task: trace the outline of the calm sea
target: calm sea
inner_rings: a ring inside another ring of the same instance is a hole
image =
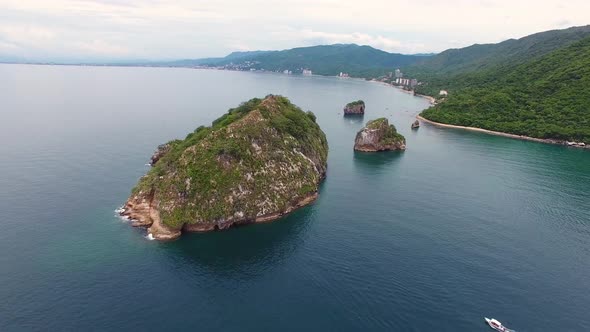
[[[360,80],[185,69],[0,65],[0,331],[42,330],[63,331],[109,330],[288,331],[488,331],[482,317],[494,317],[518,331],[590,331],[590,152],[423,125],[417,132],[409,129],[416,113],[428,106],[427,102],[386,86]],[[157,145],[184,136],[198,126],[207,124],[240,102],[273,93],[285,95],[306,111],[313,110],[328,138],[330,147],[328,176],[316,203],[274,223],[237,228],[221,232],[186,235],[176,242],[162,243],[146,240],[144,230],[132,228],[115,216],[114,210],[125,201],[133,185],[149,169],[145,165]],[[401,153],[360,154],[352,151],[354,136],[368,119],[387,116],[407,138],[408,151]],[[366,101],[367,113],[362,120],[341,117],[343,104],[359,99]]]

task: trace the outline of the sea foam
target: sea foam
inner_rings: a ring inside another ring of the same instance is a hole
[[[125,222],[132,221],[129,216],[123,215],[121,214],[125,211],[123,206],[120,207],[114,210],[115,213],[118,218]]]

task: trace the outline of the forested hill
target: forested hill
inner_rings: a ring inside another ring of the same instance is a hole
[[[542,56],[560,48],[571,44],[590,36],[590,25],[578,27],[541,32],[518,39],[511,39],[495,44],[477,44],[459,49],[450,49],[433,56],[425,58],[405,70],[411,76],[439,75],[457,75],[500,66],[513,65],[524,63],[536,57]]]
[[[480,71],[458,77],[455,89],[444,102],[421,113],[425,118],[438,122],[465,126],[469,126],[533,137],[580,141],[590,144],[590,36],[582,40],[556,50],[545,55],[517,65]]]
[[[196,60],[195,64],[217,66],[231,65],[241,69],[262,69],[270,71],[280,71],[289,70],[295,73],[301,73],[302,69],[310,69],[314,74],[335,76],[342,72],[347,73],[351,76],[368,78],[380,76],[397,68],[410,65],[428,57],[420,55],[407,55],[390,53],[367,46],[361,46],[353,44],[336,44],[334,45],[326,45],[296,48],[280,51],[256,52],[246,52],[237,56],[233,53],[224,58],[204,59]]]

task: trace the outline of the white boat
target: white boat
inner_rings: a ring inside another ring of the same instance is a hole
[[[495,319],[490,319],[486,317],[484,317],[485,320],[490,327],[495,330],[503,332],[506,332],[510,331],[510,330],[503,326],[502,323]]]

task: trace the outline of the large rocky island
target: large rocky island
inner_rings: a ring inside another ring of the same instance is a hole
[[[379,118],[374,120],[369,121],[364,128],[357,133],[355,140],[354,150],[358,151],[367,152],[387,151],[396,150],[406,150],[406,141],[404,136],[398,133],[394,125],[390,125],[386,118]]]
[[[233,109],[212,123],[211,127],[199,127],[183,140],[175,140],[160,146],[153,157],[151,170],[140,179],[120,213],[133,221],[133,225],[147,227],[151,237],[163,240],[174,239],[184,231],[209,231],[228,228],[234,225],[271,221],[312,202],[317,198],[319,184],[326,175],[328,147],[325,135],[316,122],[314,113],[304,112],[284,97],[271,95],[263,99],[253,99]]]

